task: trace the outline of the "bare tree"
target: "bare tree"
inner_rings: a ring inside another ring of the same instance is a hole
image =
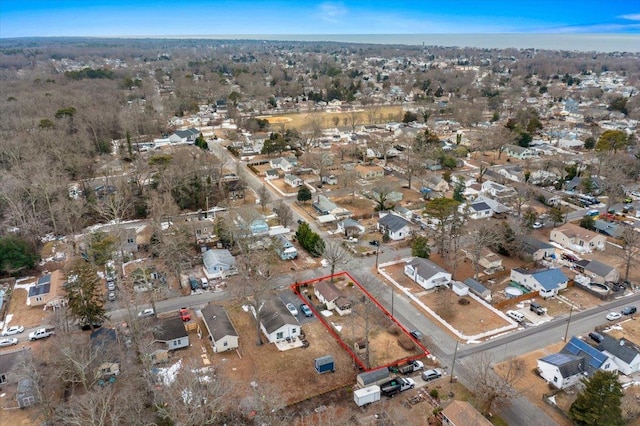
[[[514,398],[518,395],[518,391],[513,388],[524,376],[525,372],[524,360],[511,358],[504,363],[499,375],[493,370],[491,356],[486,352],[482,352],[471,357],[468,367],[472,387],[475,391],[474,396],[477,408],[484,414],[487,415],[497,408],[508,404],[510,400]]]
[[[483,221],[470,233],[468,241],[469,243],[467,250],[470,258],[473,264],[474,272],[474,279],[478,278],[480,267],[479,263],[482,257],[483,250],[495,243],[496,239],[498,238],[498,234],[493,224],[487,221]]]
[[[278,200],[275,204],[274,210],[278,217],[280,225],[284,226],[286,228],[293,220],[293,213],[289,205],[282,200]]]
[[[630,266],[640,259],[640,233],[635,230],[635,228],[628,226],[624,226],[623,232],[620,238],[622,242],[622,250],[618,252],[620,258],[623,260],[625,269],[624,278],[626,282],[629,278]]]
[[[326,244],[322,255],[328,262],[331,268],[331,282],[335,281],[333,275],[334,275],[336,267],[348,264],[352,259],[350,254],[339,242],[331,241]]]
[[[262,211],[265,212],[268,204],[271,200],[272,198],[271,193],[264,183],[257,191],[257,193]]]
[[[321,182],[326,173],[327,168],[333,165],[335,161],[332,155],[330,155],[324,152],[317,153],[306,153],[304,157],[305,162],[311,167],[317,171]]]

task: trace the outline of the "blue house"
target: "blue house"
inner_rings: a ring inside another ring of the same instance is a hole
[[[251,234],[255,236],[258,235],[263,235],[268,233],[269,231],[269,227],[267,223],[262,219],[256,219],[250,224]]]
[[[529,270],[520,268],[516,268],[511,271],[510,279],[532,291],[538,291],[541,297],[546,298],[552,297],[558,294],[559,290],[566,288],[568,283],[568,277],[558,268],[550,269]]]
[[[289,260],[297,258],[298,252],[297,254],[297,249],[293,246],[292,242],[287,239],[284,235],[275,235],[274,239],[276,250],[282,260]]]

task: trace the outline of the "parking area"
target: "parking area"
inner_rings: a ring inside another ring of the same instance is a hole
[[[282,300],[285,305],[289,303],[293,304],[296,308],[298,312],[296,317],[301,326],[308,325],[318,321],[314,314],[310,317],[305,316],[303,312],[301,312],[300,306],[303,302],[299,297],[289,290],[278,293],[278,297]]]

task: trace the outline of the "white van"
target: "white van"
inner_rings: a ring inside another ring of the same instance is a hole
[[[508,316],[517,322],[521,322],[525,320],[525,316],[521,313],[517,311],[510,310],[506,312],[507,317]]]

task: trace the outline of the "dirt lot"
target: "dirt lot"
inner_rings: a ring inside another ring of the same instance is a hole
[[[340,113],[332,113],[321,111],[318,112],[298,113],[283,114],[276,116],[265,116],[259,118],[265,118],[277,128],[282,124],[287,128],[292,128],[301,129],[308,125],[311,120],[318,120],[322,128],[328,128],[337,127],[333,119],[337,118],[340,125],[345,125],[345,119],[349,125],[352,119],[350,112]],[[402,117],[401,115],[403,111],[402,107],[396,106],[386,106],[382,107],[376,107],[375,110],[371,109],[355,112],[355,121],[358,129],[362,124],[372,124],[379,122],[388,121],[389,117],[396,117],[395,119],[399,121]],[[374,118],[373,122],[370,118]]]
[[[238,385],[239,398],[247,394],[250,382],[254,381],[260,384],[267,384],[286,391],[282,396],[289,405],[343,386],[353,384],[357,373],[349,356],[329,334],[325,328],[318,320],[302,327],[311,345],[305,349],[299,348],[281,352],[272,344],[266,343],[266,338],[262,336],[264,344],[256,347],[256,327],[252,316],[238,305],[226,306],[229,316],[240,336],[240,348],[241,360],[235,352],[213,354],[209,348],[208,353],[213,365],[218,368],[223,368]],[[336,373],[319,375],[315,372],[313,362],[315,358],[331,354],[335,359]]]

